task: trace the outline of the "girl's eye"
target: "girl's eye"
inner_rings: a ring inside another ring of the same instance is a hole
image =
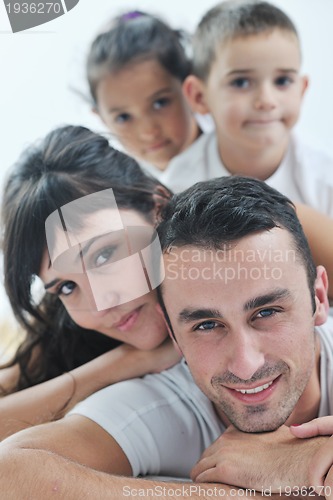
[[[203,322],[194,329],[202,331],[207,330],[212,330],[216,328],[216,327],[220,325],[215,321],[211,320],[208,320]]]
[[[165,107],[169,105],[170,103],[170,98],[165,97],[163,98],[157,99],[153,104],[153,108],[157,110]]]
[[[240,77],[235,79],[231,82],[231,86],[235,87],[236,88],[245,89],[249,88],[250,84],[250,80],[248,78]]]
[[[94,256],[93,261],[93,267],[100,267],[104,265],[110,260],[114,253],[117,247],[113,246],[109,246],[100,251]]]
[[[286,75],[278,77],[275,81],[276,85],[282,87],[286,87],[290,85],[293,81],[289,76],[284,76]]]
[[[120,124],[128,122],[131,118],[130,114],[126,113],[121,113],[115,117],[115,122]]]
[[[57,295],[60,296],[67,296],[71,295],[75,288],[76,288],[76,284],[72,281],[68,281],[63,283],[58,287],[57,291]]]

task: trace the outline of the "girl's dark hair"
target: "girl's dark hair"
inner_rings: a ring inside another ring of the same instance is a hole
[[[20,377],[15,391],[40,383],[72,369],[117,346],[119,342],[97,332],[81,328],[73,322],[58,297],[48,294],[37,304],[32,295],[32,285],[40,270],[42,258],[46,248],[45,221],[48,216],[63,205],[83,196],[107,189],[112,188],[118,207],[136,210],[152,223],[155,204],[154,194],[161,200],[168,198],[168,191],[158,181],[144,173],[133,159],[112,148],[105,138],[79,126],[67,126],[51,131],[41,143],[27,149],[9,173],[4,188],[2,206],[4,269],[5,287],[15,316],[28,334],[8,366],[18,363],[20,370]]]
[[[101,79],[107,74],[118,71],[133,60],[146,60],[155,59],[169,73],[182,82],[190,72],[191,68],[190,61],[186,53],[186,44],[189,38],[184,31],[174,30],[158,18],[143,12],[134,11],[115,18],[110,28],[106,31],[98,35],[91,45],[87,60],[87,77],[92,98],[96,106],[96,88]]]

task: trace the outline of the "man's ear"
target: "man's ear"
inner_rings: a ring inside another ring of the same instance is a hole
[[[328,315],[329,308],[328,295],[328,279],[326,271],[323,266],[317,266],[317,277],[315,281],[315,301],[316,305],[315,316],[315,325],[318,326],[326,322]]]
[[[197,77],[193,75],[189,75],[183,82],[183,92],[185,96],[188,101],[190,106],[195,113],[204,114],[211,113],[206,103],[205,96],[205,86],[204,82]]]

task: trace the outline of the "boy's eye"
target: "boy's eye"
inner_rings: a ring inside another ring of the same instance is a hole
[[[281,87],[285,87],[291,84],[294,81],[288,76],[279,76],[275,81],[276,85],[280,86]]]
[[[195,329],[196,330],[204,331],[207,330],[212,330],[216,328],[216,327],[220,325],[215,321],[211,320],[207,320],[198,325]]]
[[[159,109],[163,108],[169,105],[170,102],[170,98],[164,97],[162,98],[160,98],[154,101],[153,106],[153,108],[158,110]]]
[[[250,84],[250,80],[248,78],[240,77],[235,79],[231,82],[231,84],[232,86],[237,88],[244,89],[249,88]]]
[[[115,122],[120,124],[125,123],[129,121],[131,117],[130,114],[126,113],[121,113],[115,117]]]
[[[64,297],[71,295],[75,288],[76,288],[76,284],[72,281],[68,281],[63,283],[58,287],[57,291],[57,295],[60,296],[66,296]]]

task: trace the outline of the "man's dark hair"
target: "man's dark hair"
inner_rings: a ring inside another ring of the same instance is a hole
[[[286,197],[262,181],[250,178],[237,176],[229,176],[198,183],[181,193],[174,195],[170,202],[164,208],[161,214],[161,221],[158,227],[158,232],[163,253],[167,252],[173,247],[180,247],[191,245],[207,250],[229,249],[231,244],[246,236],[260,232],[268,231],[276,227],[287,230],[290,234],[296,254],[304,266],[311,295],[313,310],[315,310],[314,287],[316,276],[316,269],[307,240],[297,216],[293,203]],[[166,313],[160,289],[158,293],[162,308]],[[170,328],[170,322],[166,316]]]

